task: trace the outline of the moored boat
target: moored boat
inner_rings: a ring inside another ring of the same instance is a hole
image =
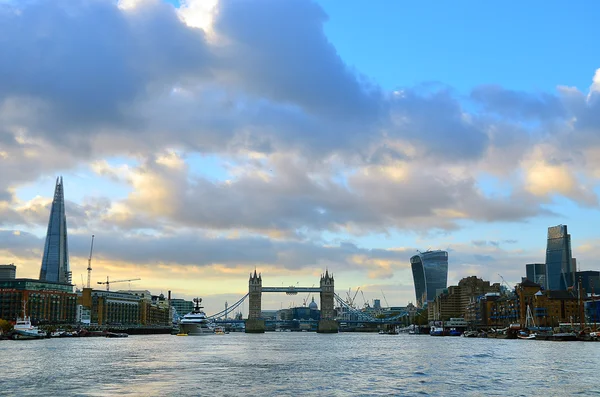
[[[23,302],[23,318],[18,318],[15,324],[11,335],[11,339],[16,340],[38,339],[42,339],[47,337],[47,333],[43,331],[32,325],[30,317],[26,315],[26,302]]]
[[[432,326],[430,331],[430,335],[433,336],[444,336],[444,330],[442,327],[438,327]]]
[[[552,340],[555,341],[574,341],[578,340],[577,335],[575,332],[564,332],[562,333],[556,333],[552,335]]]
[[[518,339],[531,340],[537,339],[536,338],[536,334],[534,333],[529,333],[529,334],[525,332],[520,332],[517,336]]]
[[[195,298],[194,301],[195,305],[193,311],[183,316],[179,324],[180,333],[189,335],[190,336],[201,336],[214,334],[214,330],[210,328],[210,320],[207,318],[202,306],[200,306],[202,299],[200,298]]]

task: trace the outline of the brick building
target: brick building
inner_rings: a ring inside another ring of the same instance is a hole
[[[26,315],[31,317],[32,324],[73,324],[76,320],[77,295],[73,291],[73,286],[69,284],[42,281],[31,279],[18,278],[0,280],[0,318],[13,322],[24,315],[23,310],[25,304]]]

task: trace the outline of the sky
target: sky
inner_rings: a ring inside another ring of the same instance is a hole
[[[110,286],[114,289],[144,289],[188,299],[201,295],[208,313],[215,313],[247,293],[249,272],[259,271],[265,286],[316,286],[323,271],[333,272],[338,295],[361,289],[355,301],[359,306],[376,298],[394,307],[416,301],[409,260],[418,250],[441,249],[449,251],[449,286],[472,274],[492,282],[518,283],[525,274],[525,263],[544,262],[547,227],[567,223],[572,237],[573,253],[581,270],[600,270],[595,254],[600,187],[600,54],[597,49],[600,26],[588,18],[600,11],[598,2],[438,2],[352,1],[114,0],[0,1],[0,263],[16,263],[18,277],[38,278],[50,205],[57,176],[63,175],[73,282],[81,288],[86,272],[91,235],[95,234],[92,281],[141,278]],[[310,297],[264,294],[263,309],[300,306]]]

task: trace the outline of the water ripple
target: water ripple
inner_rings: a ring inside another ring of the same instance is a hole
[[[600,395],[595,370],[600,344],[574,342],[566,344],[530,342],[506,340],[459,338],[434,338],[427,336],[382,336],[375,334],[354,334],[322,335],[311,333],[269,333],[262,335],[250,335],[233,333],[225,336],[180,338],[168,335],[133,336],[123,339],[83,338],[0,342],[0,395],[35,396],[39,395],[84,396],[124,395],[129,396],[196,396],[209,395],[230,396],[249,395],[272,396],[482,396],[535,396]]]

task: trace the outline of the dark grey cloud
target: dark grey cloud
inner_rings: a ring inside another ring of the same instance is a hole
[[[545,122],[550,120],[564,118],[567,114],[564,104],[558,96],[545,92],[532,93],[528,92],[509,90],[497,85],[483,85],[473,89],[470,96],[475,102],[483,105],[486,111],[506,117],[515,120],[540,120]]]
[[[225,48],[222,55],[230,61],[222,65],[226,71],[234,66],[235,83],[261,96],[286,103],[297,104],[310,113],[320,114],[329,117],[333,116],[338,120],[349,119],[362,121],[377,117],[383,99],[378,87],[369,85],[347,67],[325,35],[323,27],[327,17],[322,8],[312,1],[294,0],[281,2],[276,0],[252,2],[233,0],[227,0],[220,3],[214,29],[233,41],[233,45]]]
[[[78,134],[92,131],[95,125],[113,125],[123,123],[128,116],[122,112],[122,106],[144,93],[150,83],[172,83],[187,73],[202,74],[209,57],[202,31],[189,29],[180,22],[172,7],[160,2],[148,3],[142,10],[123,13],[113,1],[78,1],[26,2],[19,6],[17,12],[9,6],[0,10],[0,35],[12,38],[0,41],[0,51],[3,55],[0,65],[0,98],[23,97],[43,101],[44,121],[55,119],[56,125],[51,138],[55,140],[67,139],[69,127],[76,128]],[[51,133],[53,125],[38,125],[40,134]]]
[[[393,137],[403,138],[419,144],[422,148],[418,155],[434,158],[440,162],[455,161],[467,161],[480,158],[484,153],[489,144],[489,138],[484,129],[476,123],[477,116],[473,114],[468,115],[473,119],[465,118],[465,112],[457,98],[446,88],[428,87],[418,87],[397,91],[391,103],[391,115],[392,125],[388,133]]]
[[[252,267],[262,264],[293,270],[315,267],[327,267],[333,271],[364,269],[369,266],[352,260],[355,255],[363,255],[369,259],[383,259],[391,261],[406,262],[406,254],[402,252],[364,249],[350,244],[324,245],[312,242],[278,241],[263,237],[245,236],[236,239],[224,238],[215,238],[193,232],[185,232],[168,236],[137,234],[117,235],[98,230],[95,234],[94,249],[94,258],[107,261],[124,261],[132,264],[167,265],[181,265],[208,266],[216,264],[232,267]],[[40,257],[45,240],[27,232],[16,233],[12,230],[0,230],[0,250],[5,250],[19,257],[33,259]],[[70,234],[69,239],[69,248],[71,256],[86,257],[89,253],[90,236],[86,234]]]

